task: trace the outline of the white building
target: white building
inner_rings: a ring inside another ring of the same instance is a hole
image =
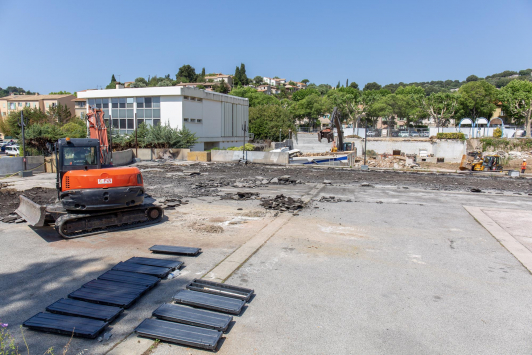
[[[175,86],[171,87],[155,87],[100,90],[89,90],[78,93],[78,98],[86,99],[89,106],[103,109],[106,119],[112,118],[112,127],[122,134],[128,134],[133,133],[137,125],[144,123],[148,125],[156,125],[169,123],[171,127],[180,129],[184,127],[195,133],[199,140],[192,150],[204,150],[214,148],[224,148],[241,145],[243,136],[242,125],[248,122],[249,103],[248,99],[212,92],[207,92],[200,89]]]
[[[263,77],[263,82],[264,82],[272,86],[277,86],[282,85],[286,83],[286,79],[280,78],[275,78]]]

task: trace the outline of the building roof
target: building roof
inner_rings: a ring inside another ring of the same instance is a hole
[[[232,75],[227,75],[220,73],[219,74],[211,75],[205,75],[205,78],[210,78],[225,77],[232,77]]]
[[[0,98],[3,99],[7,99],[7,101],[28,101],[45,100],[49,100],[58,99],[71,96],[73,95],[21,95],[16,97],[10,98],[11,97]]]
[[[75,98],[70,101],[79,102],[84,102],[87,100],[85,99],[79,98]]]

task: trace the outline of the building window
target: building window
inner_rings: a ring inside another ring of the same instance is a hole
[[[37,107],[37,103],[34,103],[33,106],[35,109]]]
[[[189,122],[189,119],[188,118],[184,118],[184,122]]]
[[[31,103],[29,102],[27,102],[25,106],[28,107],[30,107]]]
[[[136,99],[137,105],[137,118],[138,124],[144,123],[149,126],[155,125],[159,125],[161,116],[160,107],[160,97],[139,97]]]
[[[18,105],[18,107],[22,107],[23,106],[22,102],[19,102]]]
[[[9,103],[9,109],[14,110],[16,109],[16,104],[14,103]]]
[[[191,124],[192,123],[195,123],[196,121],[196,119],[192,119],[194,118],[190,119]]]
[[[197,119],[197,123],[202,123],[202,119]]]

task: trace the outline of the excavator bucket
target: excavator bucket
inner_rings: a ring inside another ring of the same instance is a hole
[[[15,211],[21,218],[25,219],[30,226],[40,227],[44,226],[45,222],[46,212],[46,207],[38,204],[32,201],[26,197],[22,195],[19,196],[20,202],[19,207]]]

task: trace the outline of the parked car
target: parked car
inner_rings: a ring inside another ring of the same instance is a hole
[[[376,136],[376,132],[374,131],[367,131],[366,135],[369,137],[374,137]]]
[[[7,146],[5,147],[5,151],[8,156],[18,156],[20,155],[19,146],[10,145],[12,146]]]
[[[392,137],[398,137],[399,136],[399,132],[395,131],[392,131],[391,134]]]
[[[420,137],[420,134],[416,131],[411,131],[410,134],[411,137]]]
[[[430,132],[428,131],[422,131],[421,133],[420,131],[420,136],[423,137],[428,137],[430,136]]]
[[[404,138],[409,137],[409,132],[407,131],[402,131],[400,132],[399,132],[398,136]]]

